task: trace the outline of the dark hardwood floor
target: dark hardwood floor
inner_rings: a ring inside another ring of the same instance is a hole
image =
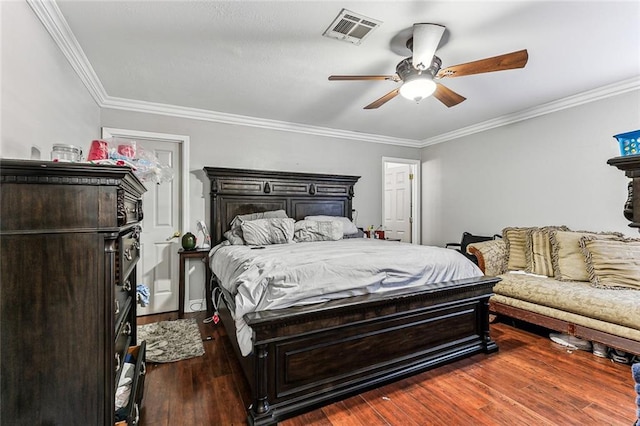
[[[635,418],[635,396],[630,366],[612,362],[583,351],[570,351],[552,342],[539,332],[523,330],[504,323],[496,323],[491,326],[492,336],[500,348],[499,352],[491,355],[479,354],[361,394],[280,423],[284,426],[305,425],[517,425],[621,425],[630,426]],[[211,336],[212,340],[204,341],[205,356],[168,364],[148,364],[140,425],[146,426],[177,425],[246,425],[245,407],[249,402],[249,391],[224,329],[222,325],[202,324],[205,314],[187,314],[198,319],[203,338]],[[139,317],[139,324],[178,318],[176,313]]]

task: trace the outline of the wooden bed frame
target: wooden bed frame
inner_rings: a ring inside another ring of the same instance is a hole
[[[254,332],[253,353],[242,358],[236,339],[235,323],[223,299],[217,309],[239,359],[252,393],[252,402],[248,409],[248,423],[255,425],[271,424],[400,378],[480,352],[491,353],[499,349],[489,336],[488,306],[493,286],[499,279],[491,277],[437,283],[427,288],[398,291],[390,294],[358,296],[314,305],[253,313],[244,317]],[[211,184],[210,225],[214,244],[220,242],[232,219],[238,214],[283,209],[296,221],[308,215],[327,215],[351,217],[353,188],[359,177],[333,175],[233,169],[204,167]]]

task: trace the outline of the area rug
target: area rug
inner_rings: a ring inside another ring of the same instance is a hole
[[[146,362],[166,363],[178,361],[195,357],[201,356],[205,353],[200,332],[195,319],[178,319],[180,320],[163,321],[137,326],[138,341],[146,340]]]

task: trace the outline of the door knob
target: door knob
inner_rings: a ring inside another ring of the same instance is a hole
[[[179,236],[181,235],[179,231],[175,231],[173,235],[167,238],[166,241],[169,241],[175,238],[181,237]]]

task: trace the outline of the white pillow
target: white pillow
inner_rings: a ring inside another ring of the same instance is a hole
[[[288,216],[284,210],[276,210],[274,211],[269,211],[261,212],[239,215],[235,216],[230,225],[232,229],[240,227],[243,222],[245,222],[259,219],[278,218],[287,218]]]
[[[222,235],[233,245],[244,245],[245,242],[241,225],[247,222],[260,219],[277,218],[287,218],[288,216],[284,210],[277,210],[271,211],[253,213],[235,216],[231,223],[230,222],[231,229]]]
[[[303,220],[295,223],[294,232],[294,241],[299,242],[328,241],[335,241],[343,238],[343,226],[341,222],[337,221],[319,221]]]
[[[243,238],[247,245],[258,245],[281,244],[289,243],[293,242],[294,226],[294,219],[288,218],[271,218],[267,219],[258,219],[241,223]]]
[[[349,235],[358,233],[358,230],[356,226],[350,219],[346,217],[336,216],[331,216],[319,215],[317,216],[307,216],[303,219],[308,220],[317,221],[321,222],[326,221],[338,221],[342,223],[343,229],[343,235]]]

